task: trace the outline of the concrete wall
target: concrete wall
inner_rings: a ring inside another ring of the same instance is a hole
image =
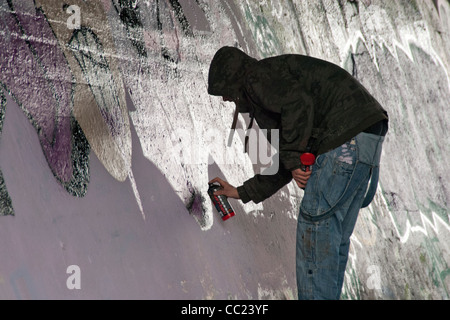
[[[231,147],[225,147],[233,111],[232,106],[206,94],[208,66],[216,50],[224,45],[236,45],[258,59],[284,53],[306,54],[339,64],[358,78],[389,112],[391,125],[382,157],[380,186],[373,204],[362,210],[354,233],[343,293],[343,299],[448,299],[450,294],[449,150],[450,58],[450,3],[444,0],[374,1],[188,0],[117,1],[0,0],[0,216],[0,299],[109,299],[126,298],[149,299],[293,299],[296,295],[295,272],[295,228],[302,192],[291,183],[261,205],[233,203],[237,216],[223,223],[207,198],[207,181],[218,175],[237,186],[262,169],[242,153],[243,141],[236,136]],[[248,119],[240,116],[238,128],[244,128]]]

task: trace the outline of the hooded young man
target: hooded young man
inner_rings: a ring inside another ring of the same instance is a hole
[[[215,55],[210,66],[208,84],[208,93],[236,103],[235,120],[239,113],[249,113],[251,120],[255,119],[261,129],[280,129],[279,153],[280,163],[278,172],[273,175],[256,175],[236,188],[218,177],[209,182],[219,182],[224,189],[216,192],[246,203],[250,201],[258,203],[268,198],[294,179],[298,186],[305,189],[298,218],[296,252],[296,273],[299,299],[340,299],[348,256],[350,240],[360,208],[367,206],[372,200],[377,187],[382,144],[388,128],[388,114],[370,93],[347,71],[331,63],[307,56],[291,54],[268,58],[258,61],[235,47],[222,47]],[[301,169],[300,156],[307,150],[318,157],[311,170],[306,172]]]

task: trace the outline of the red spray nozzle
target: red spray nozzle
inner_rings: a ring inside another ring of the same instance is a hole
[[[310,166],[312,166],[315,162],[316,158],[314,154],[310,153],[304,153],[300,156],[300,160],[302,165],[302,170],[307,172],[308,171],[310,170]]]

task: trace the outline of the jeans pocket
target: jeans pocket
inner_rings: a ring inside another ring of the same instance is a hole
[[[329,258],[332,245],[331,244],[331,237],[329,223],[327,220],[314,223],[308,221],[300,217],[297,229],[297,259],[298,259],[297,263],[312,263],[316,265],[316,267]]]
[[[314,165],[313,166],[313,172],[315,169],[315,171],[319,170],[326,165],[327,161],[327,157],[328,158],[325,154],[322,154],[317,157],[317,158]]]
[[[312,174],[305,191],[301,206],[302,211],[305,217],[310,217],[316,220],[334,208],[334,207],[343,196],[351,180],[354,171],[355,165],[333,159],[329,159],[318,172]]]
[[[322,179],[319,185],[321,189],[322,195],[322,200],[319,204],[320,208],[318,212],[323,213],[333,208],[341,198],[345,192],[350,181],[354,170],[354,165],[339,161],[335,161],[333,164],[332,172],[327,179]]]

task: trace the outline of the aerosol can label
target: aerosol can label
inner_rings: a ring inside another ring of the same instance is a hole
[[[235,215],[235,213],[229,202],[227,197],[223,195],[218,195],[220,196],[214,195],[215,190],[216,191],[221,189],[223,188],[219,185],[215,184],[210,184],[209,186],[208,193],[212,201],[220,215],[223,221],[227,220]]]

